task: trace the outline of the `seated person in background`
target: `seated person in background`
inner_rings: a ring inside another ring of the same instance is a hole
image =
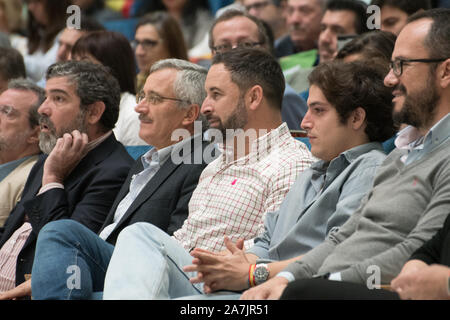
[[[318,40],[318,48],[316,64],[333,60],[338,52],[338,36],[354,36],[368,32],[367,23],[367,13],[366,15],[367,6],[364,2],[352,0],[332,0],[327,2],[325,12],[320,23],[320,32]],[[306,68],[297,66],[285,71],[287,75],[287,81],[306,101],[308,94],[308,85],[307,76],[314,67]]]
[[[265,233],[255,239],[255,246],[244,252],[239,246],[228,241],[226,254],[219,255],[195,248],[191,253],[194,265],[183,268],[187,272],[198,272],[197,276],[191,279],[191,283],[204,282],[205,293],[221,290],[240,291],[273,277],[286,266],[321,243],[330,232],[336,232],[340,227],[360,205],[362,199],[370,189],[377,169],[386,157],[380,142],[391,136],[394,131],[392,116],[392,90],[383,85],[384,74],[378,70],[361,63],[346,64],[341,62],[330,62],[318,66],[310,75],[311,93],[308,101],[309,109],[302,122],[302,128],[306,130],[310,139],[312,154],[321,160],[300,174],[278,211],[265,216]],[[221,296],[226,299],[231,297]]]
[[[286,0],[242,0],[243,4],[245,8],[248,13],[267,23],[270,27],[274,35],[274,39],[276,40],[281,38],[287,34],[288,30],[284,13],[286,9]]]
[[[183,34],[177,21],[166,12],[160,11],[156,11],[144,16],[138,20],[135,35],[135,39],[131,42],[134,51],[139,72],[137,76],[137,92],[141,91],[149,74],[152,64],[161,59],[173,58],[187,60],[188,56],[187,49],[183,39]]]
[[[318,42],[318,51],[320,63],[333,60],[338,52],[338,36],[345,35],[355,35],[363,34],[369,31],[367,27],[367,16],[366,12],[367,6],[364,2],[357,0],[330,0],[327,4],[324,16],[322,17],[321,24],[321,29]]]
[[[205,96],[204,83],[207,71],[201,67],[183,60],[169,59],[157,62],[153,66],[143,91],[139,96],[139,102],[136,107],[141,123],[139,134],[149,144],[155,146],[135,162],[124,184],[120,190],[98,236],[93,232],[74,220],[55,221],[45,226],[39,235],[32,276],[34,290],[32,295],[36,299],[92,299],[92,293],[102,291],[105,274],[118,234],[123,228],[136,222],[148,222],[171,235],[181,227],[188,214],[188,204],[202,171],[207,164],[202,160],[203,151],[209,143],[203,142],[201,131],[194,136],[194,121],[201,118],[200,107]],[[77,262],[83,282],[79,290],[68,290],[66,269],[73,264],[74,254],[78,256]],[[178,141],[178,136],[172,136],[176,129],[183,129],[189,133],[184,140]],[[26,294],[30,295],[31,286],[29,282]],[[63,241],[67,245],[60,245]]]
[[[232,9],[226,11],[219,17],[215,21],[210,30],[209,43],[210,48],[213,55],[241,47],[248,48],[260,48],[272,54],[273,46],[268,37],[265,28],[259,19],[244,12]],[[301,121],[307,110],[307,106],[305,101],[287,84],[283,96],[281,112],[282,119],[287,125],[290,130],[299,130]]]
[[[39,116],[37,110],[45,98],[45,91],[32,82],[24,79],[17,79],[9,82],[8,89],[0,95],[0,226],[1,228],[14,207],[21,197],[25,182],[32,167],[37,160],[40,152],[39,145]]]
[[[382,68],[386,75],[389,71],[389,65],[393,50],[395,45],[396,37],[395,35],[389,32],[376,30],[374,31],[368,32],[358,36],[346,44],[336,55],[336,60],[342,60],[346,62],[359,61],[363,61],[367,63],[376,64],[378,68]]]
[[[284,89],[283,75],[277,61],[269,53],[256,49],[236,49],[214,56],[205,84],[207,95],[202,107],[217,140],[223,139],[222,155],[206,167],[189,204],[189,215],[182,227],[171,237],[150,224],[138,223],[124,229],[120,234],[106,274],[104,299],[151,299],[168,298],[201,293],[201,288],[191,285],[183,273],[180,278],[177,270],[190,263],[192,259],[188,252],[196,247],[217,252],[224,249],[223,238],[227,234],[233,242],[243,237],[247,248],[253,245],[253,239],[263,232],[265,214],[277,210],[297,176],[311,165],[312,157],[305,145],[291,137],[286,124],[281,122],[280,108]]]
[[[82,36],[74,45],[71,52],[71,59],[76,60],[86,60],[95,63],[101,64],[109,68],[112,74],[118,80],[121,94],[119,108],[119,117],[113,130],[117,140],[126,146],[139,145],[147,145],[147,143],[139,137],[139,124],[138,114],[134,109],[136,102],[136,91],[135,82],[136,72],[133,52],[129,42],[125,36],[120,33],[111,31],[95,31]]]
[[[372,0],[370,5],[377,5],[381,10],[381,30],[393,33],[393,34],[398,35],[402,29],[406,24],[409,16],[413,15],[414,13],[419,12],[424,10],[428,10],[432,8],[431,1],[429,0],[413,0],[415,1],[407,0]]]
[[[11,48],[6,48],[0,47],[0,94],[8,88],[8,82],[13,79],[20,78],[26,78],[26,74],[24,62],[23,58],[19,51],[15,49]]]
[[[113,203],[114,198],[124,182],[133,161],[125,149],[115,138],[111,130],[118,118],[120,93],[117,81],[104,67],[86,62],[71,61],[54,64],[47,70],[46,99],[39,108],[41,131],[39,145],[44,153],[33,167],[26,182],[20,202],[14,208],[0,232],[0,291],[9,290],[25,281],[25,275],[31,273],[37,236],[42,227],[50,221],[68,218],[78,221],[95,232],[100,229]]]
[[[56,60],[59,62],[62,61],[66,61],[70,59],[71,51],[76,41],[82,36],[90,32],[104,30],[103,26],[95,20],[84,15],[82,15],[80,19],[80,28],[66,27],[62,32],[58,40],[58,48]]]
[[[276,55],[278,58],[309,50],[316,49],[320,30],[320,23],[325,10],[326,0],[287,0],[286,15],[286,21],[288,26],[289,34],[278,41],[275,46]]]
[[[254,299],[279,298],[284,289],[288,286],[286,298],[301,298],[308,295],[304,280],[316,276],[328,278],[320,284],[321,297],[326,297],[329,287],[335,285],[334,280],[362,284],[374,282],[389,284],[409,257],[441,228],[447,215],[450,202],[450,116],[450,61],[449,55],[450,9],[435,9],[413,16],[397,38],[392,56],[392,68],[383,81],[386,86],[393,88],[394,120],[398,123],[407,123],[411,125],[400,133],[396,140],[397,149],[391,152],[378,170],[373,187],[359,208],[337,232],[330,232],[325,241],[298,260],[293,262],[274,278],[244,293],[244,298]],[[306,287],[315,287],[320,279],[311,280]],[[405,62],[416,58],[424,59],[417,63]],[[418,77],[424,80],[417,82]],[[437,60],[433,57],[443,57]]]

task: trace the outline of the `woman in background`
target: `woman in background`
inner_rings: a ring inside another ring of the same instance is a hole
[[[26,29],[27,45],[27,51],[24,55],[24,59],[26,67],[27,76],[34,81],[37,82],[43,78],[48,67],[56,61],[56,55],[58,47],[58,37],[60,33],[65,27],[68,16],[66,12],[67,8],[72,3],[68,0],[26,0],[28,11],[28,20]]]
[[[135,62],[133,52],[127,38],[118,32],[108,31],[95,31],[87,34],[78,39],[71,51],[71,59],[76,60],[86,60],[103,65],[109,68],[118,81],[121,89],[121,94],[119,118],[113,131],[118,141],[127,146],[140,145],[147,145],[144,141],[139,138],[140,121],[137,114],[134,109],[136,105],[135,70]]]
[[[175,19],[166,12],[161,11],[157,11],[146,15],[139,20],[136,27],[135,39],[132,43],[135,53],[137,64],[140,71],[137,77],[137,92],[141,91],[149,74],[150,67],[157,61],[162,59],[173,58],[188,60],[187,51],[182,32],[179,25]]]

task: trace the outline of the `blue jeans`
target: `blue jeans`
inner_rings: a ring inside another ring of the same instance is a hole
[[[58,220],[47,224],[39,233],[32,273],[32,298],[37,300],[46,299],[92,299],[94,292],[103,290],[104,279],[114,246],[103,240],[96,234],[81,224],[73,220]]]
[[[119,236],[106,274],[103,297],[105,299],[166,299],[201,294],[203,290],[203,284],[190,284],[189,279],[194,273],[186,273],[181,269],[186,265],[190,265],[193,258],[177,241],[158,228],[148,223],[136,223],[123,229]]]

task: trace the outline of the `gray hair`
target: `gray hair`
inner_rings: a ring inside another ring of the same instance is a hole
[[[15,90],[25,91],[29,91],[33,93],[37,96],[38,100],[35,104],[31,105],[29,111],[29,122],[31,129],[40,124],[39,123],[39,115],[37,111],[40,106],[44,101],[46,97],[45,90],[40,87],[33,82],[29,80],[22,78],[18,78],[12,80],[8,82],[8,89]]]
[[[167,59],[161,60],[153,64],[150,70],[150,74],[159,70],[166,69],[174,69],[178,71],[173,86],[173,90],[176,98],[181,100],[183,100],[177,103],[180,108],[186,108],[192,104],[196,104],[201,107],[206,96],[206,92],[204,86],[208,70],[203,67],[185,60],[177,59]],[[208,127],[208,121],[200,112],[197,119],[202,121],[203,130]]]
[[[71,61],[59,62],[52,65],[48,68],[46,75],[47,80],[57,77],[66,77],[76,86],[76,93],[80,99],[82,109],[86,109],[90,105],[101,100],[105,105],[105,109],[99,122],[105,131],[112,129],[117,121],[119,115],[120,93],[120,87],[118,81],[111,73],[110,69],[104,66],[86,61],[75,61]]]

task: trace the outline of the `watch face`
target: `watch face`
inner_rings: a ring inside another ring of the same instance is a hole
[[[259,266],[257,264],[255,271],[254,270],[255,281],[257,284],[261,284],[261,283],[266,281],[269,275],[269,271],[267,267],[268,266],[263,265]]]

